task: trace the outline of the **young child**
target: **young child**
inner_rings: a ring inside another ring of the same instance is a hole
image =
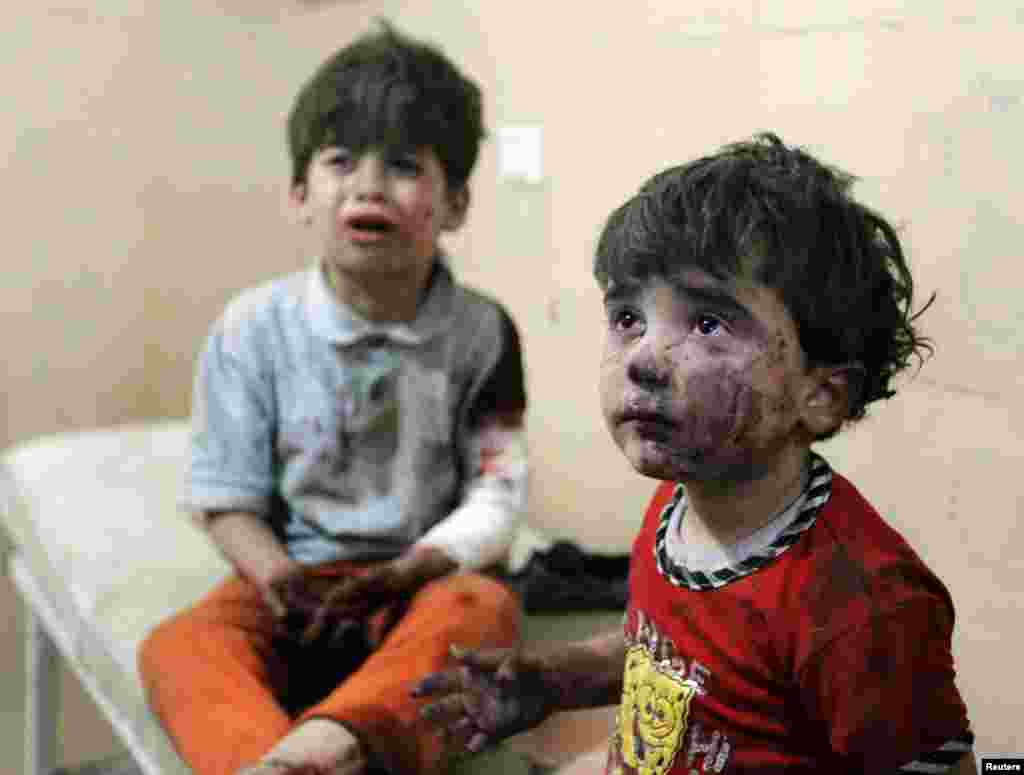
[[[656,490],[633,546],[625,630],[574,644],[534,650],[454,650],[462,665],[425,678],[414,694],[432,698],[424,713],[474,750],[537,723],[552,712],[618,702],[619,712],[605,767],[608,774],[974,772],[971,728],[955,682],[951,646],[953,606],[946,588],[864,498],[811,447],[864,415],[867,404],[893,395],[892,377],[930,347],[913,327],[911,277],[896,235],[884,219],[850,198],[851,178],[768,134],[655,176],[609,218],[598,244],[595,267],[608,318],[600,381],[603,412],[614,440],[637,472],[664,481]]]
[[[386,24],[330,57],[298,94],[287,125],[293,168],[291,197],[299,219],[311,229],[319,251],[314,267],[240,294],[215,324],[197,363],[191,458],[183,500],[238,572],[195,606],[157,627],[140,648],[140,669],[150,703],[186,762],[199,775],[330,773],[355,775],[368,767],[393,773],[430,773],[441,766],[442,742],[409,696],[416,679],[445,665],[452,640],[482,646],[512,646],[518,637],[519,604],[505,588],[475,571],[500,561],[509,547],[524,500],[526,465],[523,443],[524,380],[517,334],[511,319],[495,301],[456,284],[438,243],[440,234],[461,226],[469,203],[468,181],[483,134],[480,91],[439,50],[402,36]]]

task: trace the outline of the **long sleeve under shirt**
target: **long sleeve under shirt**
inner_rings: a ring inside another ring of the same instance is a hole
[[[498,559],[511,540],[523,504],[526,472],[521,423],[525,400],[519,341],[512,321],[496,301],[457,285],[440,259],[416,318],[408,324],[374,325],[356,317],[336,301],[326,285],[320,265],[241,293],[214,325],[198,360],[194,390],[192,450],[181,507],[196,513],[239,509],[262,515],[279,531],[291,556],[303,563],[391,558],[418,541],[438,545],[464,567],[478,567]]]

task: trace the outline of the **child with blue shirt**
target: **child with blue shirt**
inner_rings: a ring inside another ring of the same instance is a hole
[[[386,24],[328,58],[299,93],[287,123],[292,163],[291,201],[298,218],[313,234],[319,253],[313,267],[240,293],[214,325],[198,360],[194,392],[192,448],[183,502],[237,572],[197,604],[158,626],[141,646],[140,670],[151,706],[192,771],[200,775],[331,773],[356,775],[369,767],[395,773],[436,771],[443,761],[443,744],[421,721],[409,692],[416,679],[445,665],[451,641],[496,646],[515,643],[520,606],[508,590],[478,571],[503,560],[525,501],[524,379],[516,327],[498,302],[457,284],[439,245],[440,234],[461,227],[470,201],[468,182],[483,134],[480,91],[437,48],[406,38]]]

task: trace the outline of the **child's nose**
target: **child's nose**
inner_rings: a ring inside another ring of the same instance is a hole
[[[671,371],[664,348],[654,337],[644,336],[634,344],[627,357],[626,372],[628,379],[635,384],[649,388],[660,388],[669,384]]]
[[[385,184],[384,165],[377,155],[370,153],[363,156],[356,166],[355,172],[351,179],[352,193],[357,199],[380,199],[384,197]]]

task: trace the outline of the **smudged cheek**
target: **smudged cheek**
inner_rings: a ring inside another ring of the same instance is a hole
[[[606,348],[599,366],[598,391],[603,415],[610,428],[614,432],[611,423],[612,414],[620,407],[626,388],[625,368],[621,352],[616,352]]]
[[[762,397],[750,383],[744,371],[725,365],[719,365],[686,375],[676,387],[675,394],[682,397],[683,407],[677,418],[677,439],[681,449],[704,454],[736,445],[742,445],[747,436],[756,431],[762,420]]]

